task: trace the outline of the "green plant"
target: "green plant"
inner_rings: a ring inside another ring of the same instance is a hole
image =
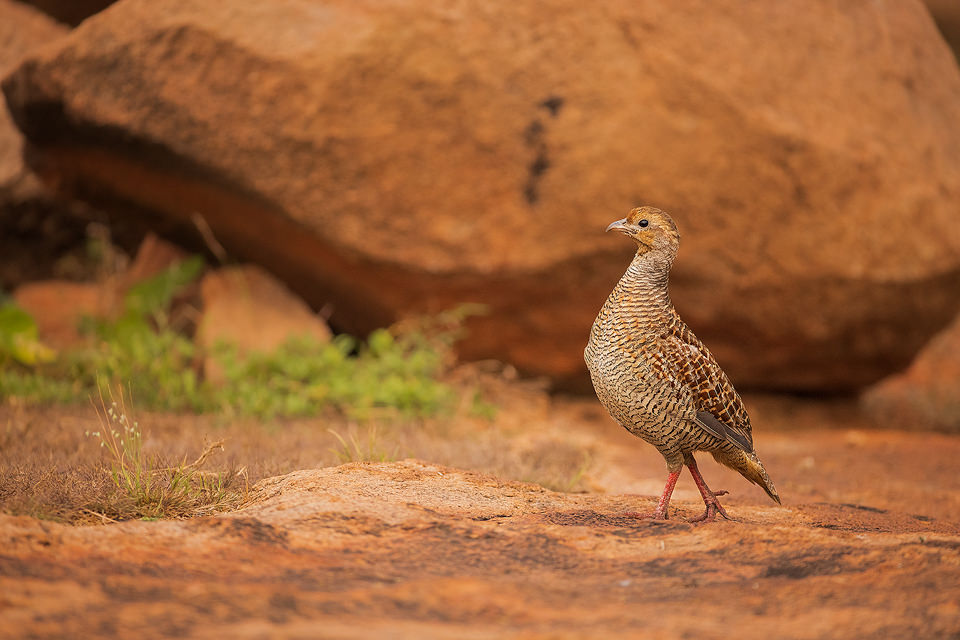
[[[225,383],[210,390],[215,403],[222,412],[269,418],[279,416],[309,416],[329,407],[358,419],[368,419],[383,411],[396,411],[408,415],[433,415],[452,409],[455,396],[454,390],[439,379],[444,370],[446,353],[429,346],[412,333],[395,336],[385,329],[373,331],[365,343],[345,335],[338,336],[328,344],[308,338],[294,338],[271,353],[252,353],[241,355],[234,346],[220,343],[215,350],[215,357],[223,368]]]
[[[86,392],[86,388],[77,381],[66,378],[54,377],[44,372],[25,368],[12,364],[0,365],[0,398],[14,398],[20,400],[26,400],[36,404],[68,404],[77,401]]]
[[[53,362],[57,353],[39,341],[37,325],[33,318],[25,311],[11,301],[0,302],[0,364],[12,360],[23,365],[34,365],[40,363]]]
[[[68,377],[79,381],[85,390],[95,388],[99,378],[120,382],[128,386],[140,405],[153,409],[170,410],[187,410],[202,407],[202,392],[193,362],[196,352],[194,345],[187,337],[169,329],[155,330],[140,318],[123,318],[116,323],[102,327],[98,332],[98,340],[93,346],[68,354],[65,360]]]
[[[96,393],[99,378],[124,383],[141,405],[153,409],[176,410],[197,409],[203,406],[203,396],[195,368],[196,348],[191,340],[171,326],[168,313],[171,300],[185,286],[197,278],[203,267],[202,258],[191,258],[173,265],[165,271],[132,287],[125,297],[123,314],[115,320],[85,318],[80,329],[92,339],[90,345],[58,354],[38,341],[36,324],[29,314],[9,302],[0,308],[0,396],[20,398],[40,403],[75,401]]]
[[[161,328],[168,326],[168,313],[171,302],[176,294],[199,277],[205,266],[202,257],[193,256],[174,264],[160,274],[133,285],[124,297],[125,317],[140,319],[151,319]]]
[[[149,408],[169,410],[200,410],[203,406],[203,397],[194,363],[197,353],[194,343],[186,336],[173,329],[169,320],[169,306],[176,293],[197,278],[203,269],[202,258],[193,257],[173,265],[165,271],[132,287],[124,298],[124,311],[119,319],[112,321],[89,319],[84,323],[84,330],[95,338],[93,346],[70,353],[64,358],[69,377],[80,381],[85,389],[96,389],[99,378],[120,382],[128,387],[141,405]]]
[[[123,384],[143,408],[173,411],[218,412],[226,416],[250,416],[262,418],[309,416],[331,409],[358,420],[366,420],[387,412],[410,416],[428,416],[451,412],[457,403],[455,390],[441,379],[453,361],[451,345],[462,336],[464,318],[479,311],[477,305],[468,305],[389,330],[377,329],[365,341],[341,334],[326,344],[310,338],[293,338],[271,353],[242,353],[236,346],[221,343],[205,354],[170,319],[170,305],[180,291],[198,277],[204,267],[201,258],[192,258],[171,266],[168,270],[129,289],[121,317],[111,320],[85,318],[82,329],[91,339],[90,345],[57,355],[37,342],[36,325],[28,314],[14,307],[0,307],[0,394],[40,402],[63,402],[96,393],[101,379]],[[201,379],[198,366],[202,360],[213,361],[223,374],[216,384]],[[472,407],[478,415],[492,416],[492,407],[475,396]]]

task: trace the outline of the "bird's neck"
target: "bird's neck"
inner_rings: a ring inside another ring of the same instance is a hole
[[[637,253],[611,295],[610,300],[616,303],[621,313],[628,315],[644,324],[658,324],[674,314],[674,309],[669,295],[668,286],[669,273],[674,257],[655,251],[643,253]]]

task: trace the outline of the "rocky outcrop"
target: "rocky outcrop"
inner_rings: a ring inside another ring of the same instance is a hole
[[[929,429],[949,432],[960,433],[960,316],[950,326],[935,337],[918,355],[905,371],[891,376],[874,385],[863,394],[862,403],[866,411],[877,423],[887,427],[899,429]]]
[[[860,387],[906,364],[921,345],[956,314],[960,281],[960,235],[955,206],[960,194],[960,73],[920,1],[890,3],[776,2],[585,3],[563,0],[503,4],[288,0],[278,3],[127,0],[78,26],[61,48],[26,61],[3,85],[18,123],[31,141],[34,166],[65,194],[190,223],[198,212],[230,252],[268,267],[317,308],[331,302],[333,326],[359,333],[409,313],[431,312],[466,301],[487,303],[490,314],[473,320],[464,356],[500,358],[569,386],[587,383],[581,352],[592,318],[629,259],[628,244],[603,235],[604,226],[636,204],[658,205],[675,215],[684,238],[671,290],[681,313],[740,386],[835,391]]]
[[[781,638],[864,637],[947,637],[957,633],[956,565],[960,558],[960,539],[955,525],[853,505],[825,504],[789,507],[739,507],[737,520],[696,527],[682,521],[650,522],[617,515],[640,502],[652,509],[653,499],[619,496],[558,494],[539,487],[413,461],[299,471],[263,481],[252,489],[248,506],[234,513],[185,521],[139,522],[75,528],[23,517],[0,516],[0,630],[32,638],[133,634],[139,637],[194,637],[479,638],[580,637],[709,638],[762,636]]]

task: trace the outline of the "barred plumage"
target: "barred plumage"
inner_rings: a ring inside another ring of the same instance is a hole
[[[751,422],[739,395],[710,352],[676,313],[668,293],[668,275],[679,246],[679,233],[669,214],[652,207],[641,207],[607,227],[630,236],[638,245],[636,256],[596,317],[584,355],[599,400],[622,427],[655,446],[665,458],[670,476],[654,517],[666,519],[670,496],[683,465],[688,465],[707,506],[706,512],[698,520],[713,519],[717,513],[727,516],[721,505],[700,476],[693,454],[697,450],[711,453],[715,459],[762,487],[774,501],[781,502],[775,488],[754,450]]]

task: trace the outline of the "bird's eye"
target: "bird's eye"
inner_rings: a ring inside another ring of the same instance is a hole
[[[649,225],[649,221],[645,219],[643,219],[638,222],[638,226],[642,228],[644,228],[648,226]]]

